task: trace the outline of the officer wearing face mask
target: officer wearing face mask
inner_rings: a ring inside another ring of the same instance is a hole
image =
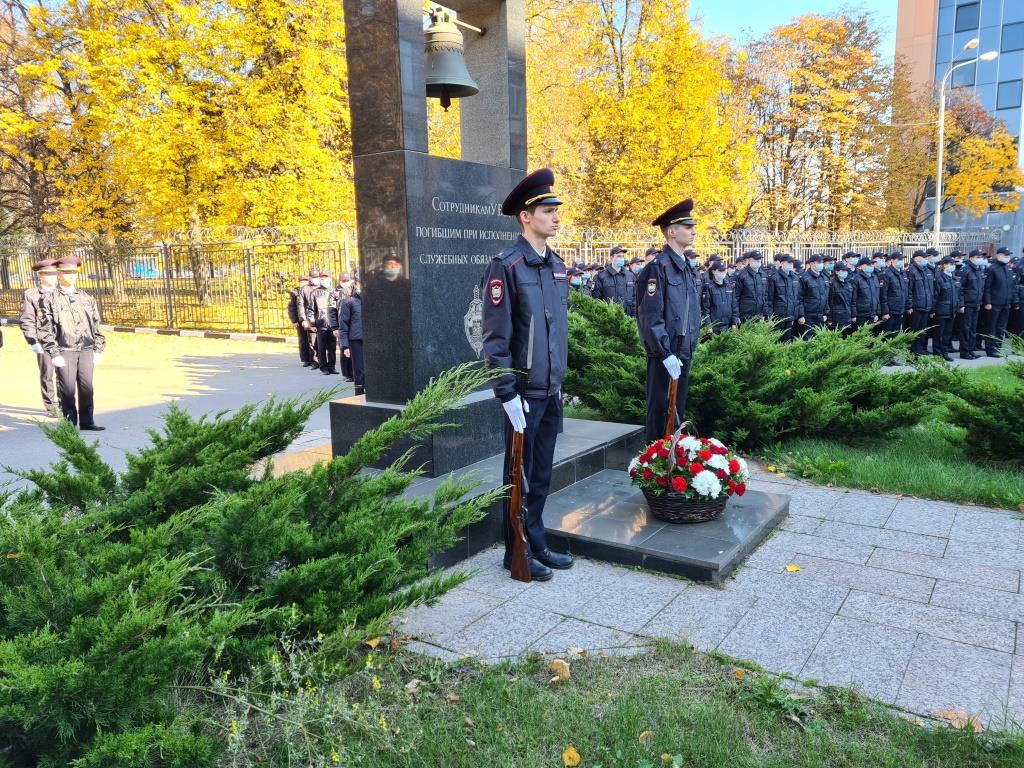
[[[852,288],[850,277],[850,271],[845,262],[837,263],[830,285],[828,315],[830,319],[830,328],[848,333],[851,329],[851,324],[854,316]]]
[[[621,306],[627,315],[636,316],[636,275],[630,270],[626,268],[625,249],[619,246],[611,248],[611,262],[608,267],[602,270],[595,276],[593,288],[591,294],[593,298],[615,303]]]
[[[330,276],[328,272],[321,270],[318,276],[318,285],[311,295],[306,307],[306,317],[316,334],[316,348],[321,372],[326,375],[339,373],[336,366],[337,346],[337,338],[333,330],[337,322],[332,323],[332,312],[336,313],[337,306],[333,302],[333,295]]]
[[[828,322],[829,305],[829,278],[824,269],[824,256],[820,254],[814,254],[809,258],[807,270],[799,277],[801,297],[805,321],[804,328],[804,337],[808,336],[813,329],[824,326]]]
[[[891,336],[899,333],[902,329],[906,312],[909,307],[909,280],[905,268],[902,253],[894,252],[885,257],[885,267],[881,274],[882,293],[884,297],[883,318],[888,315],[883,321],[881,328],[884,334]],[[888,365],[897,365],[897,360],[889,360]]]
[[[995,259],[987,268],[982,300],[985,313],[986,327],[985,350],[989,357],[1002,357],[1001,350],[1011,309],[1017,305],[1017,294],[1014,276],[1009,267],[1010,257],[1010,249],[1004,246],[997,249]]]
[[[795,334],[802,335],[805,321],[800,282],[795,273],[792,257],[788,254],[777,254],[776,259],[777,266],[774,272],[768,276],[766,290],[766,301],[767,313],[778,318],[777,330],[782,331],[781,342],[791,341]]]
[[[934,287],[935,297],[931,319],[933,323],[932,338],[933,354],[949,362],[953,361],[950,355],[952,349],[953,321],[954,315],[965,312],[959,283],[954,277],[956,266],[953,257],[941,258],[936,266]]]
[[[1015,303],[1011,305],[1007,326],[1007,332],[1017,335],[1024,335],[1024,258],[1018,257],[1011,265],[1011,274],[1013,275],[1016,287],[1016,294]]]
[[[857,264],[861,257],[860,254],[852,251],[848,251],[843,256],[842,261],[844,262],[851,277],[855,274],[857,268]]]
[[[737,272],[736,281],[737,296],[741,321],[753,318],[757,319],[766,317],[766,295],[767,291],[765,277],[761,270],[762,255],[754,249],[743,254],[744,267]]]
[[[835,257],[826,254],[823,258],[823,270],[830,281],[834,273],[836,259]]]
[[[980,249],[972,249],[958,276],[965,311],[961,317],[959,332],[960,358],[965,359],[976,359],[975,351],[980,349],[977,336],[978,321],[985,279],[984,265],[985,261],[984,255]]]
[[[727,268],[724,263],[716,259],[709,264],[710,280],[704,284],[702,296],[702,312],[708,317],[712,333],[717,334],[728,330],[737,328],[740,322],[738,305],[734,285],[727,278]]]
[[[569,288],[570,292],[581,293],[585,293],[583,282],[583,275],[582,271],[576,268],[570,268],[567,272],[567,277],[569,284]]]
[[[857,261],[857,269],[851,276],[853,310],[852,327],[856,328],[877,322],[881,312],[880,289],[878,280],[874,278],[874,263],[870,257],[863,257]]]
[[[912,257],[912,263],[908,271],[909,293],[909,329],[918,334],[911,346],[911,350],[915,355],[927,355],[928,336],[925,332],[929,325],[929,315],[933,312],[934,300],[934,273],[929,264],[929,256],[925,251],[915,250]]]
[[[633,274],[636,275],[641,271],[645,263],[644,259],[637,256],[632,258],[629,262],[628,267]]]

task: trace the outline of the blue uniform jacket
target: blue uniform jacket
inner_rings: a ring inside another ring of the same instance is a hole
[[[635,316],[636,310],[636,275],[625,266],[616,273],[611,267],[607,267],[596,275],[591,293],[593,298],[599,299],[619,304],[629,316]]]
[[[808,268],[800,277],[801,295],[804,315],[809,318],[818,318],[829,315],[828,301],[829,295],[829,276],[823,269],[819,274]]]
[[[909,291],[908,308],[916,312],[931,312],[934,302],[934,272],[928,267],[912,264],[908,271]]]
[[[766,307],[767,313],[777,317],[795,319],[804,315],[801,286],[798,277],[794,274],[787,274],[780,268],[770,273],[767,280]]]
[[[983,304],[990,304],[994,306],[1007,306],[1016,303],[1016,288],[1014,278],[1008,266],[994,259],[986,271],[986,279],[983,291]]]
[[[766,297],[766,278],[762,271],[755,271],[748,266],[737,272],[736,277],[737,297],[741,319],[747,319],[751,317],[763,317],[766,313],[765,301]]]
[[[959,276],[959,280],[963,296],[964,306],[970,308],[978,308],[981,302],[985,279],[984,270],[975,266],[968,261],[964,265]]]
[[[888,267],[881,273],[881,281],[883,288],[881,292],[882,302],[882,314],[888,314],[892,316],[901,315],[909,308],[909,278],[905,270]]]
[[[933,310],[937,317],[950,317],[964,307],[963,297],[960,285],[953,275],[947,275],[941,270],[936,270],[935,279],[935,299]]]
[[[852,299],[854,316],[861,323],[875,321],[881,314],[881,308],[880,281],[872,274],[870,275],[859,269],[849,277],[853,291]]]
[[[718,333],[740,323],[735,287],[730,280],[726,280],[720,285],[712,279],[704,283],[702,294],[702,311],[708,318],[714,332]]]
[[[648,356],[662,360],[673,354],[684,360],[691,359],[699,338],[701,322],[701,300],[698,275],[668,244],[639,274],[637,282],[637,320],[641,337]]]

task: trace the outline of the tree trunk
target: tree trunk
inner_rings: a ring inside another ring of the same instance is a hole
[[[189,250],[189,260],[198,302],[202,306],[210,306],[212,302],[211,285],[212,267],[208,258],[201,247],[201,225],[197,212],[193,212],[191,223],[191,232]]]

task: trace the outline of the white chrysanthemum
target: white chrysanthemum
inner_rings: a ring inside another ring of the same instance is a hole
[[[740,470],[739,474],[742,481],[744,481],[748,478],[749,474],[748,470],[747,463],[744,458],[736,456],[736,459],[740,466]]]
[[[707,471],[703,471],[694,476],[690,485],[699,495],[710,498],[717,498],[721,492],[722,488],[720,481],[712,472]]]
[[[710,459],[705,462],[707,466],[709,466],[714,469],[720,469],[728,472],[729,462],[725,455],[715,454]]]
[[[725,446],[722,442],[715,438],[709,438],[709,442],[713,445],[719,448],[724,448]]]
[[[699,440],[691,436],[687,436],[680,441],[680,445],[686,450],[691,460],[695,458],[697,454],[701,449],[701,444]]]
[[[633,458],[630,462],[627,472],[631,472],[639,466],[639,458]]]

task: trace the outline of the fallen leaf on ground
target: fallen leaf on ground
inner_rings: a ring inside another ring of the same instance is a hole
[[[736,678],[740,680],[744,679],[746,672],[744,669],[736,668],[733,673]]]
[[[653,731],[649,730],[645,730],[640,734],[638,738],[641,743],[645,743],[650,740],[653,736]]]
[[[873,494],[881,494],[882,491],[879,488],[875,487],[871,487],[870,489],[869,487],[869,492]]]
[[[774,473],[778,470],[777,469],[775,465],[768,465],[767,464],[766,469],[769,472]]]
[[[471,718],[467,717],[464,720],[466,726],[471,728],[475,727],[475,723],[474,722]]]
[[[785,567],[786,572],[797,572],[801,570],[800,566],[795,564],[790,564]]]
[[[787,475],[783,472],[778,472],[777,471],[776,476],[780,478],[785,478],[786,476]]]
[[[420,693],[421,687],[421,681],[414,678],[405,684],[404,688],[407,693],[414,695]]]
[[[375,638],[363,639],[363,644],[367,646],[372,649],[376,649],[379,645],[382,639],[383,638],[377,637]]]
[[[477,743],[473,740],[468,738],[464,741],[466,741],[467,745],[471,747],[475,747]]]
[[[572,746],[568,746],[562,753],[563,765],[567,768],[573,768],[581,763],[581,757],[577,750]]]
[[[447,694],[444,699],[449,703],[456,703],[461,701],[461,697],[456,694]]]
[[[6,559],[11,560],[20,560],[22,556],[20,552],[11,552],[6,555]]]
[[[571,675],[569,665],[564,659],[555,659],[548,664],[549,668],[555,675],[554,680],[563,681],[569,679]]]
[[[948,722],[951,727],[958,730],[971,730],[976,733],[982,733],[985,729],[979,718],[959,709],[944,709],[931,713],[932,718],[940,719]]]
[[[567,654],[572,658],[585,658],[587,655],[587,650],[582,648],[574,647],[570,647],[566,649]]]

